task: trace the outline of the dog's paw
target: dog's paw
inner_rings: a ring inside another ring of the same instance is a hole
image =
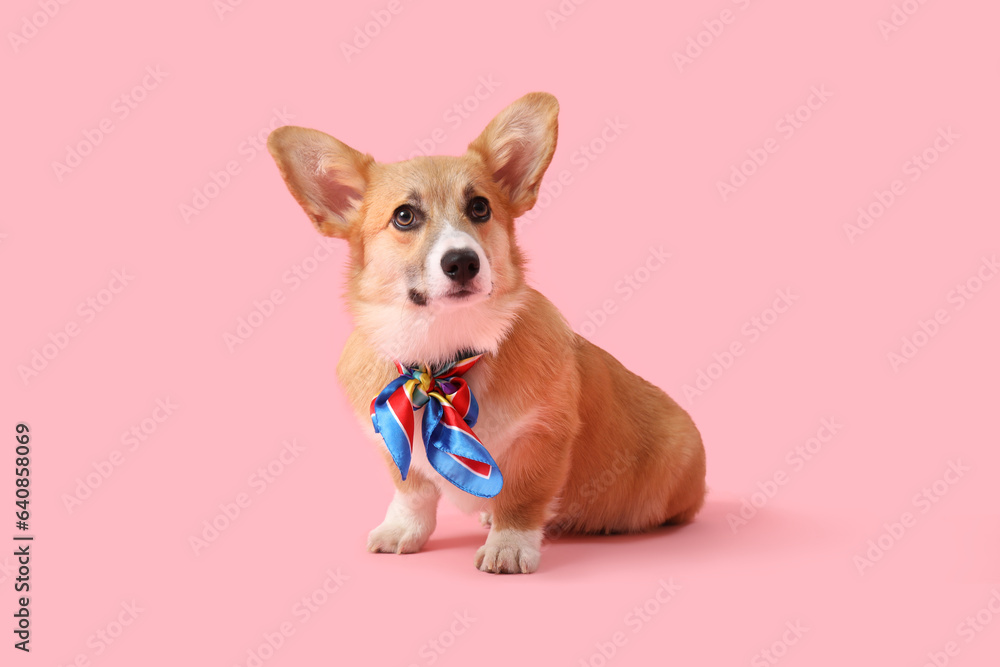
[[[367,544],[368,551],[376,553],[394,553],[399,554],[416,553],[425,545],[434,527],[428,528],[416,522],[397,519],[388,519],[370,532]]]
[[[540,564],[542,531],[538,530],[531,531],[513,530],[498,530],[492,529],[485,544],[477,551],[475,562],[476,567],[483,572],[500,573],[531,573],[537,570]]]
[[[418,552],[426,543],[436,526],[436,508],[438,497],[436,490],[433,494],[405,493],[397,491],[387,509],[385,518],[381,524],[369,533],[367,545],[368,551],[378,553],[391,553],[402,554]]]

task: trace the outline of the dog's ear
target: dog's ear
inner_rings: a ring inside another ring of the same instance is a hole
[[[311,219],[319,232],[327,236],[346,238],[365,192],[369,168],[374,162],[373,157],[361,153],[326,134],[315,130],[292,126],[284,126],[273,131],[268,138],[267,147],[276,162],[289,190]]]
[[[476,153],[484,160],[494,179],[505,191],[514,210],[515,218],[532,208],[536,200],[543,175],[551,160],[556,146],[557,132],[558,101],[549,93],[536,92],[525,95],[508,106],[493,119],[479,137],[469,145],[469,151]]]

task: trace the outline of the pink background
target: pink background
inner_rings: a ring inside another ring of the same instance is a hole
[[[32,427],[32,653],[12,649],[13,547],[0,550],[3,664],[51,665],[647,665],[988,665],[1000,651],[1000,486],[997,474],[998,281],[984,260],[998,256],[998,5],[990,2],[900,4],[892,33],[893,2],[610,2],[562,3],[566,20],[552,23],[559,1],[503,4],[417,1],[348,3],[242,2],[220,16],[210,0],[162,5],[118,1],[56,3],[14,0],[4,4],[5,204],[0,229],[3,328],[0,430],[5,431],[2,540],[12,546],[14,425],[23,420]],[[319,239],[252,138],[283,122],[322,129],[382,160],[393,161],[424,146],[455,155],[510,101],[531,90],[549,90],[561,100],[560,143],[545,182],[549,193],[519,232],[535,284],[589,338],[683,402],[700,426],[707,446],[711,494],[696,524],[651,535],[563,539],[547,545],[538,574],[500,577],[478,573],[471,561],[485,534],[476,521],[442,504],[439,527],[424,553],[405,557],[367,554],[363,544],[391,498],[391,484],[348,410],[333,369],[351,325],[340,298],[345,248],[311,261]],[[231,352],[224,337],[277,289],[282,302]],[[189,541],[236,501],[247,506],[197,555]],[[844,228],[880,198],[893,202],[852,242]],[[350,59],[341,51],[373,17],[390,20]],[[60,179],[52,165],[80,143],[89,154]],[[724,202],[718,189],[735,167],[751,174]],[[916,335],[917,353],[894,369],[889,357]],[[806,462],[793,452],[819,434],[828,441]],[[52,357],[37,375],[21,378],[36,351]],[[761,506],[745,525],[731,526],[744,501]],[[785,313],[768,312],[780,289],[795,296]],[[644,269],[652,247],[671,255],[657,271]],[[213,197],[185,221],[196,190]],[[278,465],[285,440],[303,449]],[[123,433],[145,427],[144,441],[123,440]],[[642,288],[631,293],[619,284],[627,275]],[[82,482],[85,500],[66,508]],[[314,270],[296,284],[294,266]],[[688,399],[702,371],[704,392]],[[675,52],[697,56],[679,68]],[[830,438],[823,419],[841,424]],[[926,151],[925,171],[911,162]]]

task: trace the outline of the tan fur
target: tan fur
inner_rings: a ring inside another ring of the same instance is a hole
[[[347,299],[357,326],[345,345],[337,370],[341,382],[361,422],[371,431],[368,413],[371,400],[396,374],[391,359],[404,350],[408,364],[444,362],[461,350],[473,348],[487,353],[466,376],[481,406],[476,432],[496,459],[505,479],[502,492],[486,502],[456,490],[434,473],[412,467],[404,482],[385,449],[381,448],[398,492],[385,521],[370,537],[369,549],[402,553],[419,549],[433,530],[433,505],[441,491],[468,509],[480,509],[493,518],[490,537],[477,554],[476,567],[495,572],[531,572],[537,565],[541,529],[557,532],[633,532],[691,520],[701,507],[705,493],[705,456],[700,436],[689,415],[662,391],[627,370],[609,354],[574,333],[550,301],[524,283],[523,258],[514,237],[514,219],[533,206],[542,177],[555,149],[557,105],[551,95],[533,92],[502,111],[461,157],[429,157],[383,165],[321,133],[300,128],[279,128],[268,143],[293,194],[322,233],[347,239],[352,251]],[[448,230],[461,230],[479,243],[493,272],[490,293],[471,305],[437,310],[407,302],[407,292],[427,284],[425,259],[435,238]],[[402,231],[389,224],[395,210],[415,192],[427,214],[420,229]],[[463,217],[463,191],[471,186],[491,203],[492,220],[476,225]]]

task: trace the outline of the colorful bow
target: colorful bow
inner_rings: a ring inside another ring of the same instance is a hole
[[[413,445],[414,411],[426,406],[422,421],[422,433],[428,461],[444,477],[457,487],[471,494],[486,498],[494,497],[502,488],[503,478],[495,461],[472,430],[478,418],[478,404],[463,376],[482,356],[476,355],[449,364],[433,371],[427,368],[407,368],[395,361],[400,376],[391,382],[373,399],[370,410],[375,431],[381,434],[404,480],[408,473]]]

